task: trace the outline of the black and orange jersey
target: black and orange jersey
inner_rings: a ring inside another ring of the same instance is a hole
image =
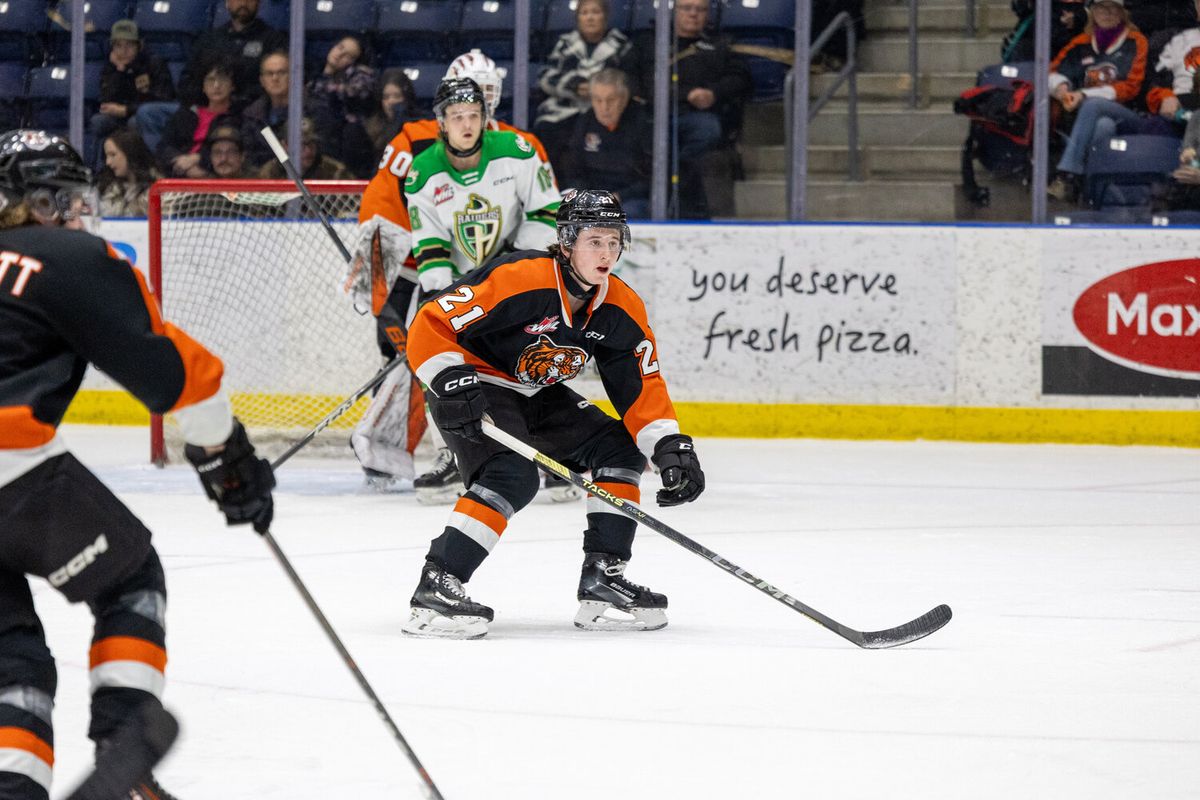
[[[612,274],[589,304],[573,315],[559,266],[546,251],[524,251],[510,254],[464,276],[420,308],[409,330],[408,355],[417,377],[429,384],[439,372],[454,365],[474,365],[483,381],[531,395],[546,387],[575,377],[593,359],[609,398],[640,449],[649,456],[661,436],[680,432],[676,415],[660,370],[657,346],[642,299],[620,278]]]
[[[405,180],[413,159],[440,138],[436,119],[426,119],[405,123],[398,134],[385,147],[377,172],[364,191],[360,207],[359,222],[363,223],[378,215],[406,230],[412,230],[406,204],[404,189]],[[517,132],[532,145],[544,163],[549,161],[546,150],[538,138],[529,132],[521,131],[506,123],[492,120],[488,123],[491,129]]]
[[[179,329],[163,320],[142,274],[102,239],[84,232],[37,225],[0,230],[0,483],[4,483],[5,452],[43,447],[55,438],[55,431],[77,391],[89,362],[118,382],[155,413],[173,412],[217,396],[224,369],[221,361]]]

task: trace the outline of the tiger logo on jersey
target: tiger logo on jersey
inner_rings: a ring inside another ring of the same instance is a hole
[[[503,227],[502,210],[498,207],[494,207],[484,198],[472,192],[464,209],[454,213],[454,235],[459,247],[476,267],[481,266],[498,248]]]
[[[1108,62],[1104,62],[1090,67],[1086,70],[1084,84],[1084,88],[1091,88],[1111,85],[1117,82],[1119,74],[1117,67],[1113,64]]]
[[[1184,66],[1188,73],[1195,75],[1200,69],[1200,47],[1193,47],[1185,56],[1183,62]]]
[[[581,348],[557,345],[547,335],[541,334],[535,342],[527,346],[518,357],[516,373],[517,380],[526,385],[542,387],[559,383],[571,379],[580,373],[588,358],[587,353]]]

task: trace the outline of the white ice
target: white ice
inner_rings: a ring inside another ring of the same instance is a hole
[[[398,631],[429,540],[441,530],[447,509],[420,507],[411,495],[363,496],[354,464],[297,459],[280,469],[275,534],[447,800],[718,798],[1144,798],[1156,800],[1200,797],[1200,452],[1188,449],[777,440],[704,440],[697,443],[710,488],[695,505],[651,512],[704,545],[849,626],[867,630],[896,626],[945,601],[955,610],[950,625],[926,639],[891,651],[860,650],[650,530],[639,531],[629,577],[670,596],[670,626],[656,633],[587,633],[572,628],[584,505],[533,504],[518,516],[467,589],[498,612],[489,636],[477,642],[410,640]],[[168,572],[168,703],[182,718],[185,735],[159,771],[163,784],[182,798],[421,798],[415,773],[268,550],[251,531],[225,527],[187,466],[156,470],[145,464],[145,433],[131,429],[67,427],[72,447],[149,525]],[[86,657],[91,617],[36,579],[33,591],[59,665],[56,796],[72,786],[88,765]]]

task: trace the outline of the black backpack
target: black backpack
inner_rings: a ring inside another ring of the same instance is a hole
[[[985,187],[980,187],[975,176],[974,160],[978,159],[989,171],[1002,176],[1017,176],[1027,180],[1030,170],[1030,156],[1033,133],[1034,86],[1029,82],[1018,78],[1001,83],[980,85],[964,91],[953,105],[955,113],[964,115],[971,121],[970,130],[963,147],[961,168],[964,191],[972,204],[982,207],[990,204],[990,191]]]

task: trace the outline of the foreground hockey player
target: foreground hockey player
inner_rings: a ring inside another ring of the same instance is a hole
[[[386,360],[405,348],[407,324],[415,308],[416,261],[411,257],[410,222],[403,186],[413,159],[442,137],[437,119],[407,121],[385,149],[377,171],[365,190],[360,207],[358,245],[346,288],[360,309],[370,308],[378,320],[380,348]],[[412,456],[426,427],[421,391],[409,369],[400,368],[391,372],[352,434],[351,445],[363,468],[369,488],[382,491],[405,488],[415,473]],[[481,86],[488,104],[488,129],[518,133],[535,148],[543,162],[547,161],[545,149],[537,138],[495,118],[504,83],[495,62],[476,48],[452,60],[444,78],[471,78]],[[434,435],[439,452],[431,469],[413,481],[420,501],[447,502],[458,494],[462,484],[450,453]],[[377,286],[371,279],[372,274],[385,276]]]
[[[91,720],[88,734],[96,743],[97,768],[71,800],[170,800],[149,771],[174,741],[178,725],[160,703],[166,660],[164,620],[166,596],[163,570],[146,527],[71,453],[55,431],[91,362],[157,413],[174,412],[187,442],[186,455],[199,472],[205,490],[232,523],[251,523],[261,533],[272,521],[274,480],[269,464],[256,456],[221,387],[223,363],[182,331],[162,321],[142,275],[103,240],[84,231],[89,216],[97,211],[97,196],[79,155],[63,140],[40,131],[14,131],[0,136],[0,797],[10,800],[47,800],[53,765],[52,709],[58,674],[35,609],[26,575],[44,578],[71,602],[86,602],[96,621],[90,650]]]
[[[426,386],[430,412],[460,464],[468,489],[456,504],[443,532],[432,541],[403,631],[417,636],[475,638],[485,635],[494,611],[468,597],[463,587],[501,537],[510,518],[530,501],[538,489],[538,471],[532,463],[482,435],[481,421],[486,413],[500,428],[530,442],[551,457],[592,474],[593,482],[615,496],[639,503],[639,484],[648,456],[662,474],[658,503],[667,507],[695,500],[704,489],[704,477],[690,438],[681,434],[659,365],[656,343],[641,298],[612,272],[630,238],[625,216],[614,194],[589,189],[567,196],[557,213],[557,244],[544,251],[517,252],[470,273],[421,307],[409,333],[409,355],[418,376]],[[654,630],[666,625],[667,598],[625,579],[636,523],[595,498],[589,498],[576,626],[591,630]],[[566,386],[593,358],[621,421],[613,419]]]

